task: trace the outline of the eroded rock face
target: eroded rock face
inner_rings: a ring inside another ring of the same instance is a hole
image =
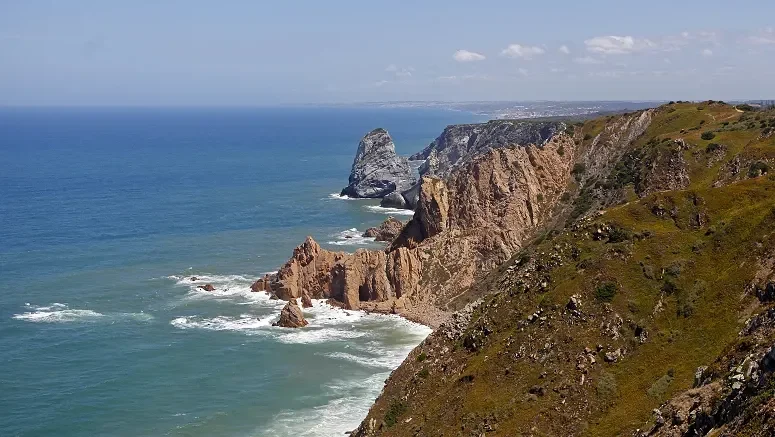
[[[279,319],[275,326],[290,328],[298,328],[306,326],[308,323],[304,317],[301,309],[295,299],[291,299],[281,311]]]
[[[395,146],[390,136],[386,130],[379,128],[367,134],[360,142],[352,167],[348,186],[342,190],[341,194],[352,197],[365,198],[381,198],[395,191],[399,192],[410,188],[414,182],[411,169],[406,158],[398,156],[395,151]]]
[[[419,184],[418,205],[414,216],[386,251],[360,250],[353,254],[324,250],[310,238],[294,251],[294,255],[278,273],[271,285],[275,294],[282,299],[300,297],[305,290],[313,297],[335,299],[343,303],[345,308],[399,313],[434,326],[440,323],[447,303],[471,285],[481,273],[508,259],[521,245],[523,240],[545,221],[567,185],[575,147],[572,138],[560,134],[541,147],[529,146],[495,148],[453,172],[446,181],[436,177],[423,177]]]
[[[375,238],[375,241],[389,242],[395,239],[400,233],[404,226],[402,222],[392,217],[390,217],[381,224],[379,226],[370,228],[365,231],[363,235],[365,237],[371,237]]]
[[[437,139],[422,151],[410,157],[411,160],[426,160],[420,168],[420,175],[435,175],[441,177],[446,177],[456,168],[463,166],[474,158],[483,154],[492,149],[509,146],[533,144],[541,146],[559,132],[564,131],[565,125],[559,122],[543,122],[500,120],[494,120],[486,123],[448,126]]]

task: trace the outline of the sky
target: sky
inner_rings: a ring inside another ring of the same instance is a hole
[[[101,0],[0,0],[0,106],[257,106],[287,104],[372,102],[380,101],[629,100],[775,99],[775,1],[771,0],[695,0],[605,1],[601,0],[509,1],[402,0],[382,1],[141,0],[127,1]]]

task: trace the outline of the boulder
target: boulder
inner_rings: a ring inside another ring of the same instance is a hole
[[[398,156],[395,151],[395,146],[392,139],[386,130],[379,128],[368,133],[360,142],[353,162],[349,179],[349,185],[342,190],[341,194],[351,197],[360,198],[381,198],[395,191],[402,191],[410,188],[414,182],[412,171],[406,158]]]
[[[379,226],[370,228],[365,231],[363,235],[365,237],[373,237],[377,241],[384,241],[389,242],[396,238],[400,233],[404,225],[402,222],[392,217],[390,217],[381,224]]]
[[[291,328],[298,328],[306,326],[308,323],[304,318],[302,311],[295,299],[290,299],[281,312],[279,320],[273,325],[276,326]]]
[[[215,287],[212,285],[208,283],[208,284],[198,286],[197,288],[202,289],[209,292],[215,291]]]
[[[380,203],[380,207],[403,209],[407,207],[407,203],[402,194],[397,191],[393,191],[395,192],[390,193],[383,197]]]

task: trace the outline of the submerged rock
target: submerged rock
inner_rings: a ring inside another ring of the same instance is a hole
[[[302,312],[295,299],[290,299],[282,310],[278,321],[273,325],[276,326],[291,328],[298,328],[306,326],[308,323],[305,319]]]
[[[212,285],[208,283],[208,284],[198,286],[197,288],[202,289],[205,291],[212,292],[210,291],[215,291],[215,287]]]
[[[398,156],[395,151],[395,146],[392,139],[386,130],[379,128],[369,133],[360,141],[349,178],[349,185],[342,190],[341,194],[351,197],[362,198],[381,198],[395,191],[402,191],[410,188],[414,182],[411,169],[406,158]]]

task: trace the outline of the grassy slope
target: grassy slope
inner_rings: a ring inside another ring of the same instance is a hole
[[[555,237],[538,242],[493,273],[485,284],[493,293],[477,311],[464,337],[454,342],[435,334],[430,338],[398,369],[370,415],[383,421],[390,409],[401,412],[394,426],[386,427],[384,435],[527,435],[580,435],[613,436],[644,428],[652,410],[675,393],[690,387],[696,367],[710,363],[734,340],[743,321],[756,307],[756,299],[744,293],[756,269],[757,256],[774,247],[771,231],[775,228],[775,181],[771,176],[748,179],[725,187],[711,188],[724,164],[737,155],[744,161],[775,159],[775,138],[761,138],[762,122],[725,104],[675,104],[660,108],[646,134],[635,143],[643,151],[675,146],[664,139],[683,138],[691,147],[683,151],[692,183],[688,190],[656,194],[609,210],[593,222],[578,224]],[[595,348],[603,345],[594,365],[583,359],[586,370],[577,368],[584,347]],[[595,297],[598,288],[605,283],[615,284],[617,292],[609,304]],[[581,296],[583,316],[573,316],[564,306],[573,294]],[[711,142],[725,145],[724,158],[710,163],[706,149]],[[607,118],[586,122],[582,131],[594,135],[602,129]],[[619,230],[615,239],[595,239],[592,232],[609,227]],[[605,363],[604,353],[620,348],[627,352],[617,363]],[[544,321],[529,323],[527,317],[540,308]],[[620,335],[616,338],[600,325],[613,323]],[[635,333],[643,328],[648,334],[644,344],[637,340]],[[716,133],[714,140],[703,140],[700,135],[708,130]],[[765,124],[775,117],[764,113]]]

